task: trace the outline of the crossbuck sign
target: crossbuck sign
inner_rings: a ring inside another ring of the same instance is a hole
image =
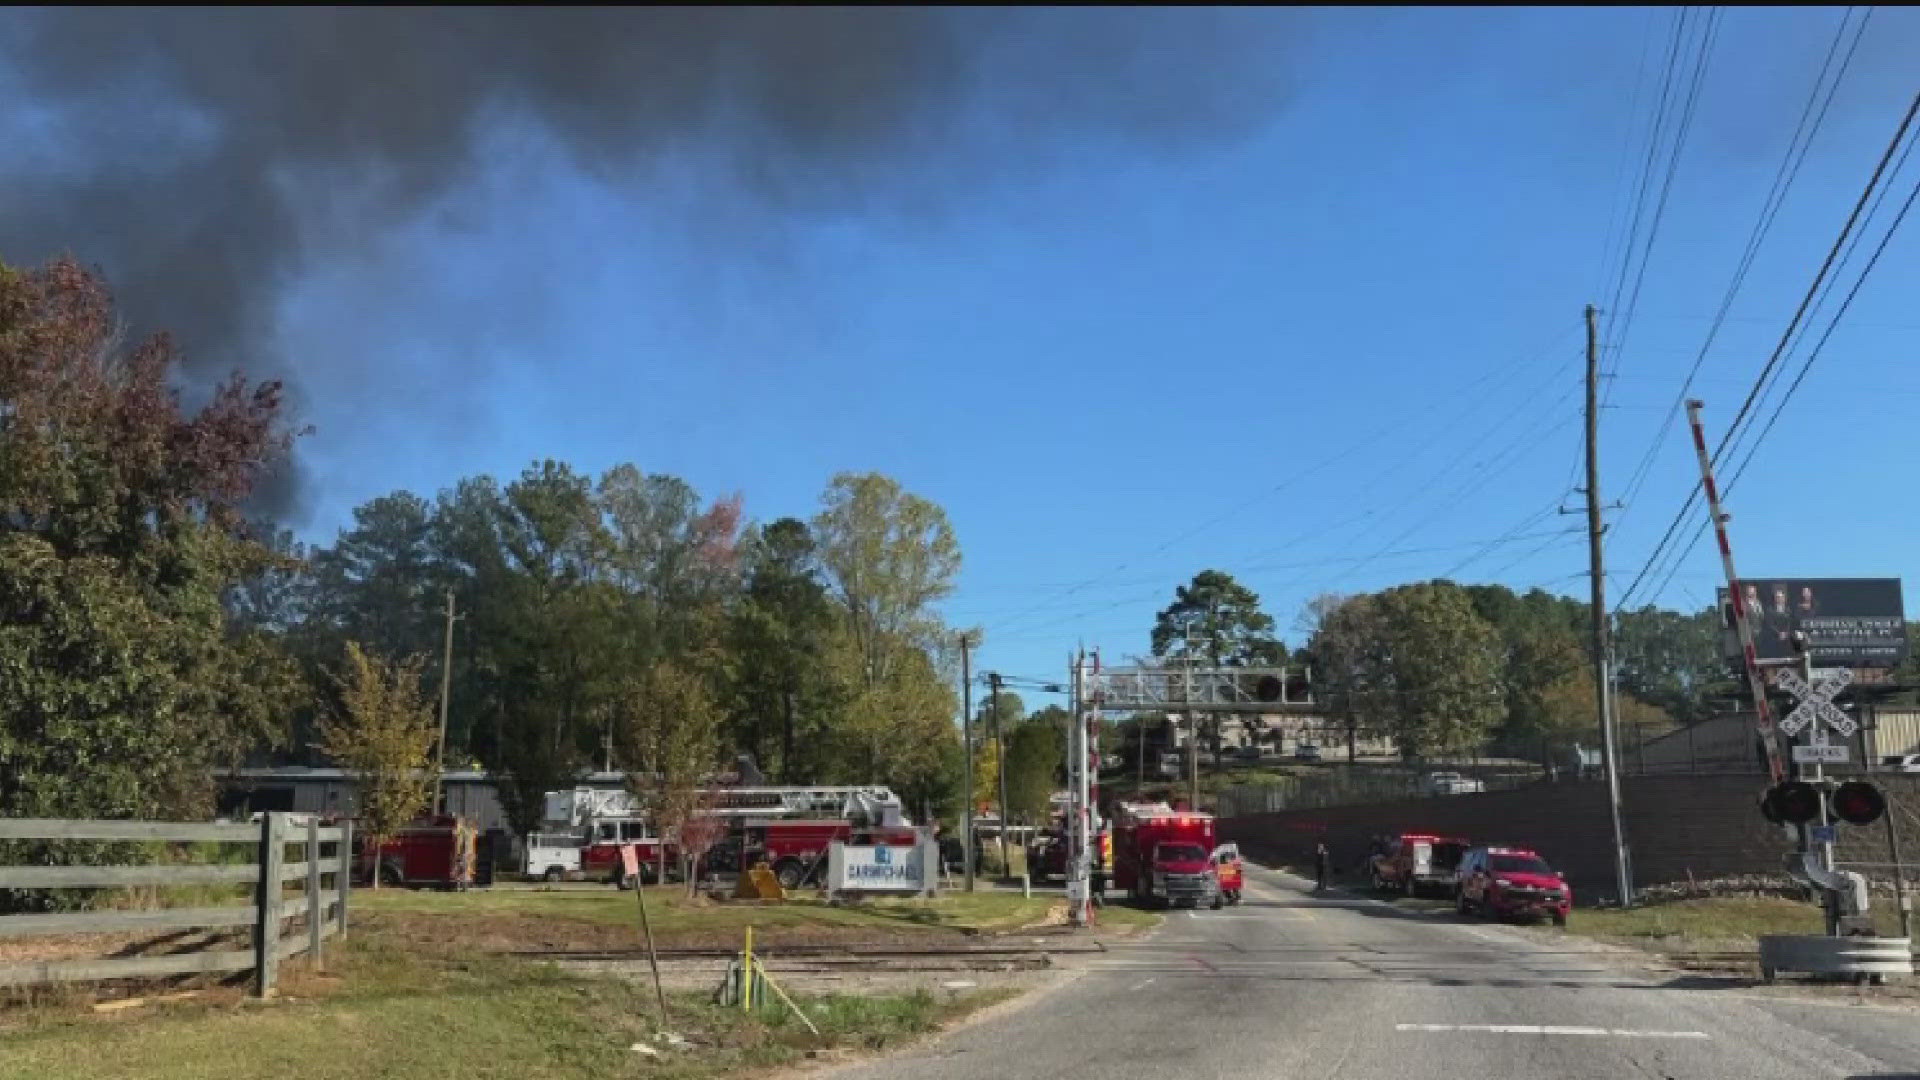
[[[1843,737],[1851,737],[1858,729],[1858,724],[1831,701],[1854,679],[1850,668],[1833,668],[1816,677],[1811,686],[1792,670],[1784,669],[1776,673],[1775,682],[1800,703],[1779,722],[1779,728],[1790,735],[1796,735],[1809,724],[1819,720]]]

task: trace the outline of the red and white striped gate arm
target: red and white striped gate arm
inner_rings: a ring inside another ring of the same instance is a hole
[[[1727,518],[1722,509],[1700,417],[1701,400],[1688,400],[1687,409],[1694,443],[1702,474],[1703,486],[1725,573],[1735,628],[1741,647],[1745,672],[1755,705],[1756,729],[1763,743],[1772,782],[1777,784],[1785,778],[1785,768],[1775,736],[1775,726],[1767,699],[1765,680],[1758,661],[1749,616],[1735,568],[1726,527]]]

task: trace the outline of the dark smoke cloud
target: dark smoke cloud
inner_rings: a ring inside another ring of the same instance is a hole
[[[314,263],[372,244],[484,169],[485,134],[507,123],[537,123],[588,173],[632,183],[665,153],[695,153],[719,162],[741,197],[788,209],[858,201],[861,192],[909,185],[918,199],[1053,156],[1062,141],[1103,143],[1132,152],[1169,153],[1244,133],[1271,115],[1283,93],[1285,15],[1237,11],[844,9],[359,9],[14,11],[0,19],[0,131],[25,149],[0,161],[0,258],[29,263],[66,250],[106,270],[135,330],[171,329],[186,350],[189,378],[203,381],[237,368],[298,379],[300,359],[276,354],[276,304]],[[262,496],[284,515],[297,499],[298,478],[283,475]]]

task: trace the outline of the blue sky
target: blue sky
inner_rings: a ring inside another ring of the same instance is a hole
[[[1438,575],[1584,594],[1585,549],[1574,507],[1581,305],[1607,304],[1673,15],[1642,10],[1330,11],[1291,17],[1273,55],[1288,91],[1232,136],[1147,147],[1060,131],[1032,161],[988,162],[933,195],[858,195],[808,210],[729,201],[696,150],[620,184],[575,170],[538,131],[503,126],[489,137],[480,171],[411,223],[333,252],[325,223],[307,222],[310,257],[283,295],[274,332],[301,364],[313,499],[305,534],[327,540],[356,504],[398,487],[431,493],[475,472],[509,475],[542,456],[595,472],[621,460],[684,477],[710,496],[739,491],[752,518],[807,515],[833,472],[879,469],[947,508],[966,557],[948,619],[985,630],[978,667],[1050,677],[1078,642],[1117,660],[1145,650],[1153,614],[1194,571],[1217,566],[1258,590],[1289,640],[1301,603],[1322,591],[1355,591]],[[1651,549],[1696,475],[1683,423],[1652,442],[1724,292],[1838,24],[1838,9],[1725,11],[1629,330],[1610,319],[1603,489],[1617,500],[1650,445],[1656,451],[1608,543],[1616,597]],[[1919,238],[1899,234],[1730,499],[1736,554],[1749,574],[1896,575],[1915,569],[1909,411],[1920,402]],[[1878,10],[1696,385],[1714,438],[1725,428],[1914,92],[1920,13]],[[1650,599],[1689,608],[1709,601],[1719,568],[1704,543]],[[1892,209],[1920,174],[1916,160],[1895,176]]]

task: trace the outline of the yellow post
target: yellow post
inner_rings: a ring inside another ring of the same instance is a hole
[[[752,1007],[753,968],[754,964],[752,947],[753,929],[750,923],[745,929],[745,944],[743,950],[742,977],[742,991],[741,998],[743,1011],[750,1012]]]

